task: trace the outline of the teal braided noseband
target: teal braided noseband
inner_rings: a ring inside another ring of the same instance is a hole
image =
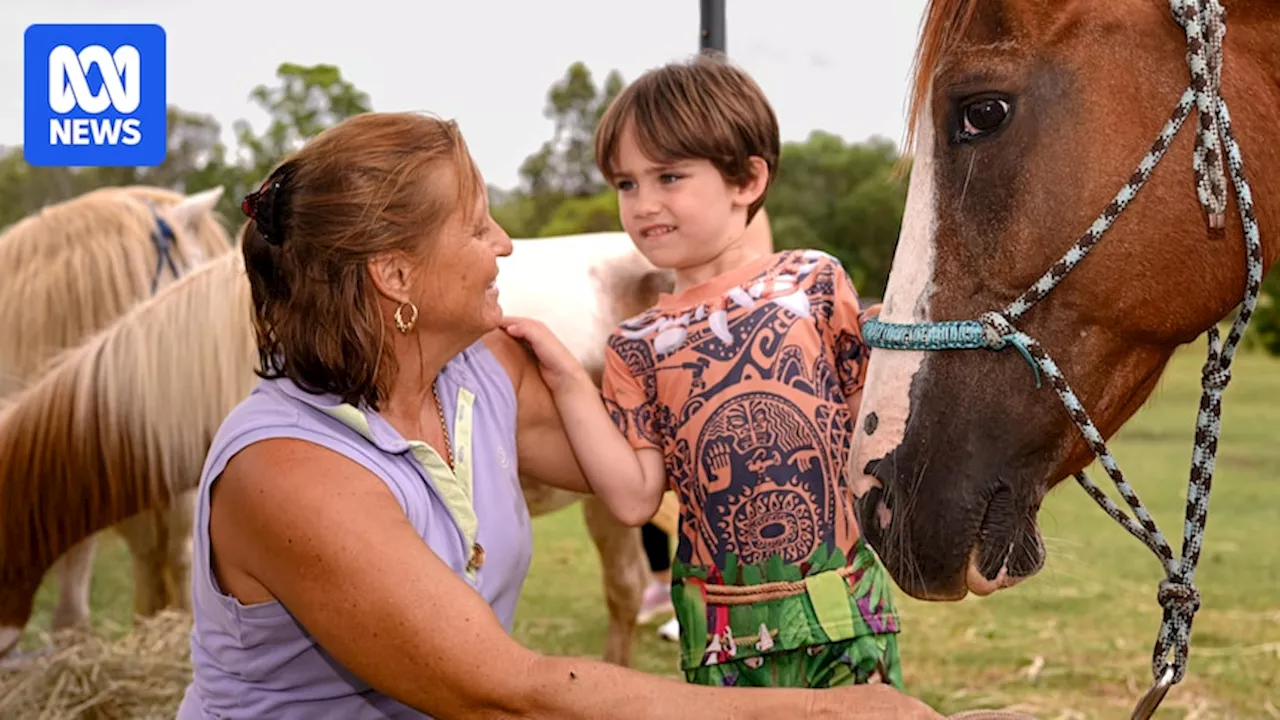
[[[1132,718],[1150,718],[1172,685],[1181,681],[1186,671],[1192,621],[1201,601],[1193,579],[1201,553],[1221,422],[1222,395],[1230,379],[1230,365],[1257,304],[1263,274],[1262,247],[1252,197],[1225,100],[1220,95],[1224,11],[1218,0],[1169,0],[1173,16],[1186,33],[1191,82],[1163,129],[1129,180],[1091,226],[1050,270],[1001,312],[985,312],[978,320],[896,324],[872,318],[863,327],[864,340],[874,348],[924,351],[1016,348],[1037,372],[1037,388],[1043,371],[1092,451],[1135,515],[1131,518],[1081,471],[1074,476],[1089,495],[1113,518],[1155,553],[1166,571],[1157,595],[1164,614],[1151,659],[1154,683],[1135,708]],[[1246,292],[1240,310],[1223,344],[1216,325],[1208,329],[1208,356],[1202,371],[1203,394],[1197,419],[1188,490],[1181,557],[1177,557],[1116,462],[1085,408],[1042,345],[1012,325],[1048,293],[1086,256],[1143,187],[1194,107],[1200,118],[1193,159],[1198,195],[1213,231],[1225,228],[1226,188],[1225,160],[1235,192],[1246,245]]]
[[[864,340],[873,347],[900,350],[926,350],[930,351],[974,349],[1000,350],[1009,347],[1015,348],[1029,364],[1035,374],[1037,388],[1041,387],[1040,369],[1030,352],[1028,345],[1030,338],[1010,325],[999,314],[989,313],[980,321],[947,321],[931,323],[903,324],[884,323],[875,318],[870,319],[863,327]]]

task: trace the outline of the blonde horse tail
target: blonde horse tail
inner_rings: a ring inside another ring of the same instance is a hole
[[[174,498],[197,485],[207,448],[224,417],[252,388],[256,355],[250,320],[249,290],[239,252],[231,252],[209,263],[139,305],[82,344],[57,355],[38,381],[9,399],[0,413],[0,579],[38,580],[59,556],[88,536],[143,511],[166,508]],[[0,588],[0,610],[15,602]]]

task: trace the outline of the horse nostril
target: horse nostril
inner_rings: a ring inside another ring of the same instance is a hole
[[[876,509],[877,515],[877,519],[882,530],[887,530],[892,520],[892,512],[883,499],[877,505]]]
[[[878,426],[878,415],[874,412],[870,412],[864,419],[864,431],[867,436],[870,436],[874,434]]]

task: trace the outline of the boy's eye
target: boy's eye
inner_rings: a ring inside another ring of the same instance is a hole
[[[661,182],[665,183],[669,183],[674,182],[682,176],[672,173],[665,173],[660,176]]]
[[[621,180],[617,182],[617,190],[628,190],[634,188],[634,182],[630,180]]]

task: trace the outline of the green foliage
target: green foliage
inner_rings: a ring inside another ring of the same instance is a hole
[[[784,143],[778,176],[769,192],[767,204],[777,248],[806,247],[825,250],[838,258],[848,270],[861,295],[882,295],[905,207],[907,177],[894,171],[899,159],[894,143],[877,137],[862,143],[848,143],[838,136],[824,131],[813,131],[803,143]]]
[[[325,129],[345,119],[372,110],[369,97],[344,78],[337,66],[322,64],[308,67],[292,63],[282,63],[277,70],[278,86],[259,85],[250,94],[250,98],[270,115],[270,120],[266,129],[261,135],[255,133],[251,125],[245,120],[237,120],[233,126],[243,154],[247,155],[247,170],[252,177],[264,178],[282,158]]]
[[[618,71],[611,71],[599,88],[585,64],[578,62],[570,66],[563,77],[549,88],[543,115],[554,122],[552,137],[522,163],[519,170],[520,186],[500,203],[493,204],[494,219],[513,237],[529,238],[619,229],[615,201],[612,221],[602,214],[609,202],[598,197],[608,189],[595,164],[593,134],[607,106],[625,86]]]
[[[544,225],[537,231],[537,236],[544,237],[593,232],[621,231],[617,194],[611,190],[604,190],[593,195],[582,197],[570,197],[561,202]]]
[[[1258,306],[1251,321],[1247,339],[1251,345],[1261,348],[1271,355],[1280,355],[1280,272],[1273,270],[1264,280]]]

